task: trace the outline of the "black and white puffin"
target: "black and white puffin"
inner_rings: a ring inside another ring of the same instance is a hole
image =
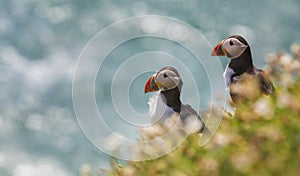
[[[274,91],[274,87],[272,83],[266,76],[262,70],[255,67],[253,64],[250,47],[247,42],[244,38],[238,35],[234,35],[225,39],[217,44],[214,48],[211,55],[214,56],[225,56],[231,59],[225,70],[224,75],[226,86],[229,89],[232,100],[236,103],[240,100],[243,100],[238,92],[242,92],[242,90],[233,90],[232,85],[244,84],[244,80],[241,79],[242,75],[246,79],[253,78],[257,79],[259,84],[257,87],[258,91],[262,93],[267,95],[271,95]]]
[[[152,122],[159,122],[160,125],[166,127],[172,118],[180,119],[179,123],[182,128],[186,131],[194,133],[201,132],[205,126],[204,121],[193,108],[189,105],[185,105],[181,103],[180,96],[183,83],[181,78],[178,72],[175,68],[171,67],[164,67],[158,71],[153,75],[149,78],[145,86],[144,91],[145,93],[152,92],[159,92],[158,94],[154,94],[149,100],[149,109]]]

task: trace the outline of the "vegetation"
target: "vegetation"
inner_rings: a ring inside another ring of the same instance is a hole
[[[288,176],[299,175],[300,171],[300,79],[299,75],[300,71],[300,47],[294,43],[291,48],[292,55],[281,51],[267,57],[268,66],[265,70],[274,83],[276,88],[275,95],[270,97],[260,97],[249,100],[238,107],[234,115],[227,114],[223,119],[217,132],[211,141],[203,147],[198,147],[199,135],[192,135],[179,147],[171,153],[163,157],[149,161],[139,162],[129,162],[124,166],[119,165],[117,160],[112,161],[112,171],[104,171],[99,174],[128,176],[139,175],[147,176],[160,175],[185,176],[206,175],[212,176],[217,175],[284,175]]]

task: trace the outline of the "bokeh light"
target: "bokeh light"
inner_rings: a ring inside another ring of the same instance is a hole
[[[164,1],[160,0],[148,1],[137,1],[133,0],[123,1],[93,1],[67,0],[63,1],[43,0],[12,1],[0,0],[0,123],[0,175],[24,176],[29,175],[77,175],[82,165],[86,163],[90,163],[93,173],[97,172],[99,166],[108,167],[108,156],[95,150],[93,146],[82,133],[77,123],[72,104],[71,86],[76,61],[86,43],[99,31],[119,20],[140,15],[162,15],[180,19],[200,31],[212,43],[216,43],[231,34],[241,34],[246,37],[251,46],[255,63],[261,68],[265,64],[264,57],[271,52],[276,52],[281,49],[289,50],[290,45],[294,42],[299,42],[300,36],[300,4],[298,0],[274,1],[264,0],[256,2],[241,0],[226,1],[218,0]],[[171,25],[167,27],[171,37],[185,41],[189,36],[184,27]],[[150,18],[140,29],[150,33],[160,28],[159,21]],[[289,60],[290,56],[286,55],[280,59],[280,63],[293,71],[300,67]],[[255,106],[257,115],[273,114],[262,110],[269,105],[264,102],[258,102]],[[140,48],[138,44],[151,48],[155,42],[151,39],[147,39],[131,47],[131,51]],[[283,94],[278,106],[289,106],[292,101],[287,94]],[[205,79],[197,66],[191,66],[190,71],[201,78],[200,83]],[[270,169],[277,166],[275,160],[280,158],[274,156],[269,158]],[[208,169],[218,167],[214,160],[204,162]],[[158,47],[174,53],[169,44],[162,43]],[[255,156],[251,162],[243,160],[243,156],[238,153],[235,157],[247,164],[255,161]],[[204,90],[210,90],[209,85],[202,85],[202,94],[209,94]],[[289,75],[282,75],[286,77],[284,84],[292,84]],[[114,36],[108,36],[106,41],[108,45],[114,40]],[[105,97],[105,90],[100,89],[96,94]],[[203,53],[203,57],[211,60],[209,53]],[[220,143],[225,144],[228,139],[223,136]],[[221,60],[223,67],[227,63],[227,59]],[[110,69],[104,71],[107,75],[112,74]],[[140,102],[141,106],[136,108],[145,108],[144,102]],[[95,52],[102,50],[106,46],[102,48],[94,48]],[[105,82],[98,85],[108,87]],[[271,130],[267,135],[277,133]],[[122,51],[125,56],[128,48]],[[114,67],[115,63],[112,61],[110,66]],[[105,103],[106,97],[101,103]],[[86,66],[87,71],[90,66]]]

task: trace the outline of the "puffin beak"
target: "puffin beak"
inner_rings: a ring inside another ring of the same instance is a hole
[[[158,85],[155,83],[155,80],[156,74],[155,74],[151,76],[146,83],[145,87],[144,88],[144,93],[153,92],[158,91],[159,89]]]
[[[213,50],[211,54],[211,56],[225,56],[225,54],[223,50],[222,51],[222,46],[224,41],[222,41],[216,45]]]

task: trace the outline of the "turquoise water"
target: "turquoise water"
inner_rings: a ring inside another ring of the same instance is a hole
[[[22,176],[26,174],[33,175],[78,175],[80,166],[87,163],[91,165],[94,172],[100,167],[108,167],[108,156],[95,148],[84,135],[77,122],[72,103],[72,85],[73,75],[77,60],[82,50],[89,40],[100,30],[120,20],[141,15],[160,15],[179,19],[197,29],[206,39],[212,46],[231,34],[239,34],[244,36],[250,44],[255,64],[260,67],[265,66],[264,58],[269,53],[275,52],[281,49],[289,50],[289,46],[294,42],[300,42],[300,2],[296,0],[277,1],[265,0],[254,2],[244,0],[224,1],[218,0],[204,1],[193,1],[173,0],[169,1],[155,0],[150,2],[138,1],[67,1],[47,1],[33,0],[19,1],[15,0],[9,1],[1,0],[0,5],[0,130],[0,175]],[[192,54],[177,43],[157,38],[147,37],[128,41],[117,48],[109,54],[101,66],[97,75],[95,90],[97,105],[104,114],[105,119],[113,130],[123,132],[122,127],[117,123],[118,115],[113,106],[110,94],[113,75],[127,59],[136,54],[147,51],[155,51],[166,52],[178,58],[185,64],[196,79],[196,84],[199,88],[200,105],[196,107],[197,103],[192,97],[196,94],[190,85],[188,73],[183,68],[179,70],[185,81],[182,98],[184,102],[192,104],[196,110],[205,110],[210,100],[211,93],[208,76],[205,70],[214,68],[206,68],[194,58]],[[144,74],[137,75],[128,91],[129,99],[121,103],[130,103],[135,111],[142,114],[147,113],[148,108],[147,103],[149,96],[143,94],[143,87],[148,77],[155,72],[146,69]],[[130,80],[127,75],[133,74],[137,68],[144,69],[136,65],[129,66],[121,80]],[[151,54],[140,57],[150,61],[153,57],[163,60],[168,56]],[[203,59],[217,59],[209,56],[209,50],[204,50]],[[113,40],[115,35],[107,36],[107,44]],[[220,57],[220,62],[225,66],[228,60]],[[128,119],[142,123],[148,119],[133,119]],[[127,135],[135,138],[134,134],[129,130]],[[175,64],[163,61],[160,65]],[[95,48],[95,52],[101,52],[102,48]],[[119,87],[118,91],[122,94],[123,89]]]

